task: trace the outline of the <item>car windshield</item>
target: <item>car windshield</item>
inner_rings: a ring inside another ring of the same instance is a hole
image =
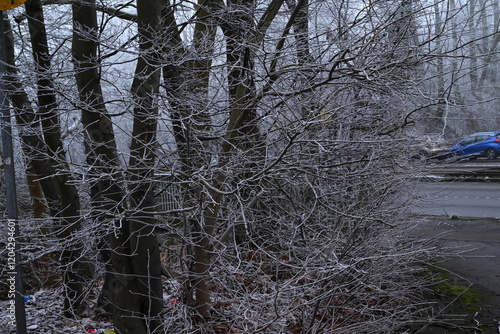
[[[440,146],[444,146],[446,145],[446,141],[441,137],[427,137],[424,143],[426,146],[435,147]]]

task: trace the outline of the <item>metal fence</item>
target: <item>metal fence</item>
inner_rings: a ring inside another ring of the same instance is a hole
[[[156,210],[159,214],[167,212],[174,212],[181,209],[182,207],[181,201],[182,197],[182,188],[177,181],[174,176],[168,173],[162,174],[155,174],[155,194]]]

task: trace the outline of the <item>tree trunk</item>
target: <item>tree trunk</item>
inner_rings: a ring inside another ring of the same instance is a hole
[[[224,7],[220,0],[210,0],[208,1],[199,1],[196,14],[197,21],[194,27],[193,38],[193,43],[196,56],[196,60],[183,61],[182,44],[171,5],[165,7],[162,24],[166,32],[164,52],[167,60],[174,60],[169,63],[182,65],[165,65],[163,72],[165,84],[172,108],[171,112],[174,134],[183,171],[187,176],[210,162],[208,146],[212,144],[199,138],[210,136],[211,117],[206,111],[205,102],[208,96],[208,87],[213,54],[213,46],[216,34],[217,26],[215,18],[217,11]],[[202,219],[203,210],[200,206],[201,186],[184,189],[187,199],[183,205],[187,207],[197,207],[199,216],[192,215],[189,220],[189,224],[192,230],[193,248],[188,249],[193,252],[192,263],[188,266],[193,269],[193,274],[190,280],[186,280],[186,288],[187,302],[193,306],[199,315],[195,318],[201,320],[210,318],[210,294],[206,286],[208,274],[207,239],[202,227]],[[193,99],[193,93],[195,102],[194,106],[185,103],[186,98]],[[194,300],[192,299],[193,293],[190,289],[194,289]]]
[[[445,95],[444,65],[442,57],[438,57],[436,66],[437,76],[437,82],[436,80],[437,88],[436,90],[437,94],[437,110],[432,113],[434,114],[430,117],[432,121],[431,126],[431,131],[438,131],[443,128],[443,126],[445,123],[444,116],[445,118],[445,110],[446,106],[444,105],[446,100]],[[441,17],[441,14],[439,10],[439,5],[438,1],[435,1],[434,6],[434,14],[435,18],[434,29],[436,37],[436,49],[438,53],[443,49],[443,38],[441,37],[443,24]]]
[[[58,183],[61,194],[61,218],[61,225],[57,230],[57,235],[61,238],[71,238],[72,234],[80,229],[80,202],[79,195],[75,186],[72,182],[66,159],[66,155],[61,138],[61,127],[56,109],[58,106],[52,78],[50,74],[51,64],[42,6],[40,0],[31,0],[25,4],[37,77],[38,112],[40,116],[45,140],[49,149],[49,153],[58,175],[55,179]],[[64,312],[66,316],[70,316],[81,308],[84,297],[83,280],[92,271],[90,262],[82,261],[81,253],[82,245],[78,243],[73,245],[71,249],[64,249],[61,257],[64,264],[69,267],[65,270],[65,284],[68,288],[65,301]]]
[[[40,228],[41,234],[50,234],[52,229],[47,221],[47,206],[45,202],[42,188],[38,179],[38,175],[28,156],[26,160],[27,167],[26,170],[26,178],[29,192],[31,199],[31,204],[33,215],[38,224],[43,224]],[[53,288],[55,285],[58,279],[57,271],[55,266],[57,262],[56,254],[52,253],[47,253],[40,256],[36,261],[31,261],[36,271],[33,275],[37,275],[43,288]],[[27,152],[26,148],[22,151]]]
[[[112,122],[106,107],[101,87],[99,70],[100,66],[97,53],[98,41],[97,31],[98,27],[95,0],[86,2],[74,2],[72,6],[74,23],[72,49],[74,59],[75,77],[79,94],[79,101],[78,105],[82,114],[81,120],[85,130],[85,145],[88,165],[91,166],[88,177],[90,181],[91,195],[91,204],[93,208],[93,217],[97,223],[104,224],[119,220],[124,214],[124,205],[125,193],[122,185],[124,181],[121,172]],[[109,249],[111,242],[112,235],[104,235],[100,244],[101,259],[108,264],[105,279],[97,305],[109,312],[113,312],[114,290],[114,278],[111,267]]]
[[[137,0],[139,44],[139,55],[132,87],[132,94],[135,106],[132,139],[128,173],[130,205],[133,209],[126,223],[122,225],[118,238],[113,238],[114,248],[120,252],[113,252],[113,262],[116,272],[116,287],[122,292],[115,295],[116,309],[115,307],[114,325],[119,333],[142,334],[162,331],[161,312],[163,308],[163,297],[159,246],[155,233],[155,223],[152,179],[154,171],[158,109],[156,100],[159,88],[160,74],[158,54],[156,50],[158,41],[157,39],[160,26],[160,2],[156,0]],[[129,254],[128,258],[118,254]]]
[[[79,229],[79,198],[74,185],[68,184],[68,170],[61,171],[61,161],[58,163],[60,174],[53,165],[55,156],[51,153],[43,140],[39,126],[39,117],[31,108],[30,101],[16,77],[17,73],[14,59],[14,43],[10,25],[8,21],[4,21],[6,34],[6,45],[7,61],[10,65],[8,71],[10,75],[9,84],[14,88],[11,98],[16,114],[17,122],[30,130],[20,134],[26,154],[31,159],[31,163],[37,174],[52,217],[59,223],[55,230],[59,239],[72,238],[72,233]],[[84,288],[84,281],[90,276],[92,271],[90,263],[84,261],[81,255],[81,244],[74,242],[71,249],[66,248],[62,250],[61,261],[65,272],[63,280],[67,290],[64,301],[64,315],[70,317],[83,310]],[[60,143],[62,141],[56,139],[58,135],[53,128],[47,136]],[[39,92],[40,96],[46,92]],[[57,148],[51,152],[57,152]]]

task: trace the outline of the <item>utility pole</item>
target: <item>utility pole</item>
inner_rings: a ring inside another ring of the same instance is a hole
[[[2,140],[3,156],[3,164],[5,179],[5,184],[7,203],[7,267],[8,297],[12,299],[8,305],[9,313],[9,323],[16,326],[16,334],[27,334],[26,319],[24,300],[24,287],[22,274],[19,238],[20,234],[18,220],[18,211],[15,176],[13,146],[11,121],[9,103],[7,99],[5,74],[6,72],[6,59],[4,21],[4,17],[3,8],[10,9],[10,6],[15,5],[14,1],[10,1],[6,4],[0,0],[0,127]]]

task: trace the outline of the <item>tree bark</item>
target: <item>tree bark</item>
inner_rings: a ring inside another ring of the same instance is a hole
[[[255,153],[255,148],[262,153],[261,138],[256,121],[257,114],[253,108],[254,93],[252,59],[254,52],[253,47],[258,45],[282,4],[282,0],[273,1],[255,28],[250,14],[253,1],[232,1],[227,8],[218,0],[200,2],[196,15],[198,20],[194,30],[193,43],[197,55],[203,55],[204,61],[181,63],[184,54],[178,28],[171,7],[167,4],[163,22],[166,33],[166,54],[171,60],[164,69],[165,86],[171,102],[174,133],[183,170],[188,174],[199,169],[208,158],[204,158],[208,147],[198,141],[198,134],[209,133],[209,117],[198,110],[190,110],[182,103],[186,97],[194,91],[200,96],[208,96],[209,74],[217,23],[221,26],[227,41],[227,67],[229,68],[230,118],[225,137],[220,148],[220,156],[219,167],[223,167],[227,161],[229,153],[235,145]],[[219,189],[225,182],[226,176],[220,169],[210,181],[213,187],[209,192],[212,201],[204,208],[199,208],[200,219],[192,218],[190,222],[192,236],[194,261],[192,266],[193,276],[191,287],[194,291],[193,305],[201,319],[210,319],[211,295],[208,284],[211,251],[212,247],[210,240],[216,227],[221,197]],[[187,189],[187,195],[193,203],[187,203],[187,207],[195,207],[203,201],[201,189]],[[185,80],[197,80],[190,86],[194,89],[186,89]],[[261,33],[256,37],[251,31],[253,27]],[[226,12],[239,13],[225,17]],[[170,65],[182,63],[181,67]],[[239,7],[232,12],[231,7]],[[176,49],[176,53],[168,52]]]
[[[107,110],[101,87],[99,70],[100,66],[97,53],[98,43],[97,31],[98,27],[95,0],[85,2],[74,2],[72,6],[74,23],[72,48],[75,71],[75,77],[79,94],[79,108],[82,114],[81,120],[85,130],[85,145],[88,165],[91,166],[88,177],[90,181],[91,195],[91,204],[93,208],[93,218],[100,224],[106,224],[115,221],[117,225],[124,214],[125,191],[122,185],[124,181],[122,176],[111,118]],[[106,271],[105,280],[98,301],[98,306],[109,312],[114,311],[114,277],[112,270],[109,251],[112,235],[103,235],[100,245],[101,259],[106,262]]]
[[[40,116],[45,140],[49,149],[49,153],[58,175],[55,179],[58,183],[61,194],[61,218],[61,226],[57,229],[57,233],[60,238],[69,238],[72,234],[80,229],[80,199],[76,187],[72,182],[66,159],[66,155],[61,138],[61,127],[56,110],[58,105],[52,77],[50,73],[51,66],[46,32],[42,7],[40,0],[31,0],[25,4],[37,77],[37,84],[38,112]],[[82,263],[81,250],[82,244],[74,244],[71,249],[64,249],[61,256],[63,263],[69,267],[65,272],[65,284],[68,288],[65,301],[64,312],[66,316],[71,316],[81,308],[84,297],[82,276],[88,276],[84,272],[90,273],[92,271],[90,262]]]
[[[209,163],[208,147],[211,143],[203,142],[200,138],[209,135],[210,130],[211,118],[206,111],[205,102],[208,96],[208,87],[213,54],[213,50],[217,27],[216,16],[217,11],[223,8],[223,3],[218,0],[200,1],[196,9],[196,14],[197,21],[194,27],[193,38],[193,43],[196,59],[187,61],[182,59],[186,53],[183,47],[172,9],[169,3],[165,6],[162,24],[166,32],[164,52],[167,60],[174,60],[169,63],[182,65],[166,65],[163,71],[165,86],[172,106],[171,115],[181,168],[187,176]],[[190,280],[186,280],[187,302],[193,306],[198,313],[196,319],[202,320],[210,318],[210,294],[206,286],[208,271],[207,263],[208,259],[204,250],[209,250],[206,241],[206,236],[201,226],[203,210],[200,206],[201,186],[184,189],[187,199],[183,206],[198,208],[199,216],[192,215],[189,220],[193,242],[192,250],[193,254],[193,260],[189,267],[193,268],[193,274]],[[194,106],[185,103],[186,98],[193,99],[193,93],[195,102]],[[192,297],[193,293],[194,289],[194,301]]]
[[[128,218],[128,222],[121,227],[119,237],[114,239],[114,243],[120,254],[129,254],[126,258],[122,256],[118,257],[113,252],[115,269],[117,273],[117,288],[123,288],[122,293],[115,296],[116,305],[114,321],[115,328],[121,333],[137,334],[142,333],[162,332],[162,322],[160,318],[163,307],[163,296],[161,276],[161,267],[158,241],[155,234],[154,202],[152,181],[154,173],[158,109],[157,102],[160,80],[159,55],[156,49],[159,43],[160,19],[161,8],[159,0],[137,0],[138,19],[139,55],[131,90],[134,101],[134,120],[128,174],[130,205],[133,209]]]
[[[60,239],[71,238],[73,233],[78,230],[80,225],[79,214],[80,205],[78,194],[74,185],[68,183],[69,177],[61,141],[57,116],[47,102],[39,102],[39,110],[47,110],[41,114],[41,119],[54,125],[46,128],[45,136],[42,137],[40,126],[40,114],[35,114],[31,107],[31,103],[21,85],[16,78],[17,72],[15,67],[14,48],[14,42],[9,22],[5,21],[7,61],[10,65],[8,71],[10,75],[9,84],[14,88],[11,98],[16,114],[16,119],[27,131],[21,134],[24,149],[27,155],[31,159],[31,163],[37,174],[52,217],[54,218],[57,224],[54,229]],[[70,318],[84,309],[84,281],[93,274],[90,262],[85,262],[81,254],[81,243],[73,243],[71,248],[65,247],[60,254],[61,262],[64,267],[64,273],[63,280],[66,290],[64,301],[64,315]],[[43,88],[40,79],[38,96],[44,101],[45,94],[52,94]],[[34,51],[34,57],[41,56],[38,52]],[[42,41],[38,40],[34,45],[41,45]],[[49,114],[50,122],[45,118],[47,112]],[[44,73],[38,73],[38,78],[42,77]],[[54,145],[51,149],[48,142]],[[44,143],[43,137],[48,141]]]

